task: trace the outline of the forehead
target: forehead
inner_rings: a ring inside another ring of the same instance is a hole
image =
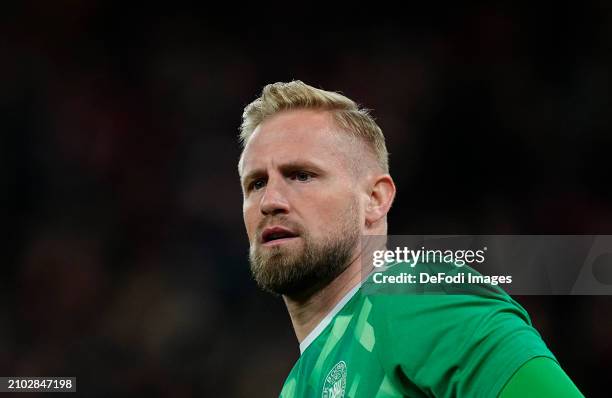
[[[309,110],[298,110],[284,111],[267,119],[256,128],[248,141],[243,153],[243,171],[247,171],[252,168],[261,166],[268,161],[272,161],[276,163],[291,162],[297,160],[303,160],[339,163],[344,160],[347,147],[352,146],[348,134],[338,131],[331,114],[327,111]]]

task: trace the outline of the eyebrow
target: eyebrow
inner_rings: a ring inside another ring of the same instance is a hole
[[[294,171],[303,170],[312,171],[318,174],[324,174],[322,167],[315,163],[311,161],[307,160],[296,160],[279,165],[278,167],[283,174],[285,174]],[[250,182],[267,174],[266,169],[254,169],[245,175],[242,180],[242,184],[245,189]]]

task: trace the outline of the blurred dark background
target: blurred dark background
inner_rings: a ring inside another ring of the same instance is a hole
[[[1,376],[77,376],[78,395],[94,397],[121,396],[178,397],[204,396],[275,397],[299,352],[283,302],[258,291],[250,278],[236,164],[240,151],[236,136],[243,107],[256,97],[265,83],[298,79],[324,89],[339,91],[372,109],[388,139],[392,174],[400,191],[390,216],[390,233],[612,234],[611,135],[612,6],[606,1],[540,5],[503,2],[458,7],[401,5],[401,9],[351,6],[339,12],[306,3],[298,9],[235,5],[234,14],[218,15],[207,5],[182,7],[174,3],[135,7],[100,0],[4,3],[0,15],[0,114],[1,252],[0,370]],[[612,296],[530,296],[518,298],[568,374],[587,396],[605,396],[612,364]]]

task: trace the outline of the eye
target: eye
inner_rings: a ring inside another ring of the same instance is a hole
[[[262,189],[264,186],[265,188],[265,182],[263,179],[259,179],[254,181],[253,181],[250,186],[251,190],[255,190],[256,191]]]
[[[311,179],[312,177],[313,176],[309,173],[302,171],[298,171],[297,173],[296,171],[292,177],[294,179],[301,182],[305,182]]]

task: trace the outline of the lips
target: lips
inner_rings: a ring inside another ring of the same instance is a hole
[[[298,234],[287,228],[279,226],[269,227],[264,229],[261,236],[261,242],[264,244],[288,239],[297,237]]]

